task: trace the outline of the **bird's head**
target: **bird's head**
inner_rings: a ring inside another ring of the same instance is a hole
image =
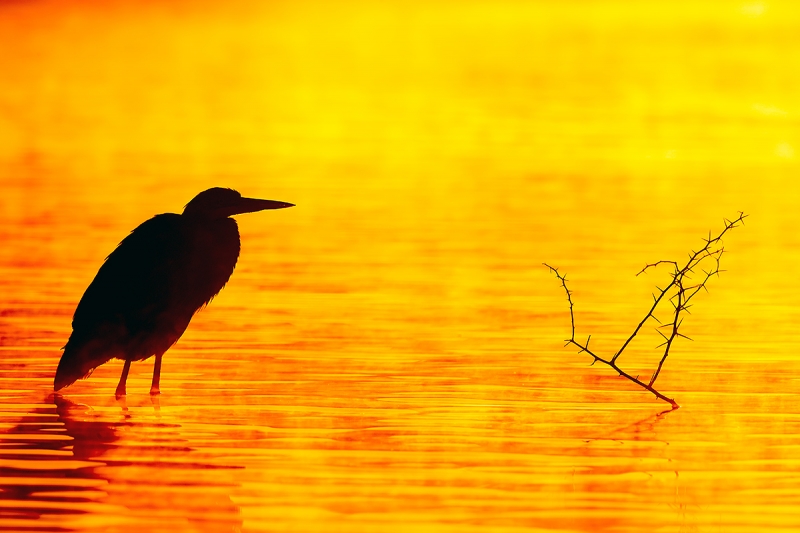
[[[219,219],[239,214],[259,211],[269,209],[280,209],[294,206],[294,204],[278,201],[242,197],[240,193],[232,189],[215,187],[204,191],[195,196],[185,207],[183,214],[208,219]]]

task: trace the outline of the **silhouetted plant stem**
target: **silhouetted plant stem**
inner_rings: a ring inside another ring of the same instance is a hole
[[[725,227],[716,237],[712,237],[710,232],[701,249],[690,252],[688,261],[682,268],[677,261],[662,260],[646,265],[637,275],[644,273],[649,269],[664,264],[672,265],[671,280],[663,289],[658,287],[658,292],[653,295],[653,303],[649,310],[617,352],[609,360],[597,355],[589,347],[591,334],[585,343],[578,342],[575,337],[576,331],[572,294],[567,285],[566,277],[559,272],[557,268],[545,263],[546,267],[556,275],[565,291],[569,305],[571,324],[571,335],[565,346],[574,345],[579,349],[579,353],[587,352],[593,359],[592,364],[600,362],[609,366],[621,376],[637,384],[660,399],[667,402],[676,410],[679,406],[675,400],[666,396],[654,388],[654,383],[658,377],[676,339],[680,337],[693,340],[678,331],[684,320],[684,313],[689,313],[690,302],[701,289],[707,290],[706,285],[710,278],[723,272],[720,268],[720,260],[724,252],[722,239],[728,231],[743,224],[747,215],[740,211],[738,217],[732,220],[724,219]],[[619,367],[617,361],[645,324],[651,318],[660,324],[655,328],[665,341],[655,348],[665,348],[651,379],[646,383],[629,374]],[[663,324],[655,315],[656,310],[665,299],[673,305],[672,320]],[[711,268],[707,270],[700,268],[703,273],[700,283],[688,284],[696,270],[705,262],[712,264]],[[665,328],[669,334],[660,331]]]

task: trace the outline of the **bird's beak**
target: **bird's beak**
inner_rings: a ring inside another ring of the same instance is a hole
[[[279,201],[242,197],[233,208],[233,215],[254,212],[271,209],[281,209],[295,206],[295,204]]]

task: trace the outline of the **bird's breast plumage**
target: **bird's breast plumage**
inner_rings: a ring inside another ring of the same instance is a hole
[[[237,262],[240,250],[240,239],[236,222],[230,218],[223,218],[196,225],[189,228],[191,243],[191,259],[186,267],[185,276],[187,293],[183,296],[188,300],[194,300],[195,310],[208,303],[225,285],[233,272]]]

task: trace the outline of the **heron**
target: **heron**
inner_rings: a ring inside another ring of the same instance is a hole
[[[234,215],[295,206],[286,202],[244,197],[233,189],[216,187],[201,192],[188,203],[181,214],[167,213],[157,215],[135,228],[106,259],[80,300],[73,316],[72,332],[64,348],[54,379],[54,390],[58,391],[91,374],[94,369],[114,358],[124,360],[124,365],[116,393],[118,399],[126,395],[126,382],[131,363],[155,356],[150,394],[160,394],[160,374],[163,355],[183,334],[195,313],[209,303],[222,289],[234,271],[240,251],[240,237]]]

